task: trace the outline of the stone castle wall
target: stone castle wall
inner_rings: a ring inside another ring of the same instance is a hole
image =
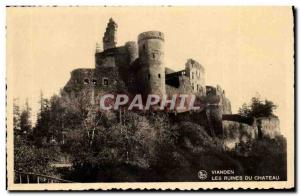
[[[225,145],[229,148],[233,148],[237,143],[241,142],[245,142],[249,141],[253,139],[267,137],[272,139],[279,135],[280,135],[280,128],[279,121],[278,117],[274,116],[270,117],[265,117],[255,118],[251,120],[248,119],[248,120],[241,116],[237,115],[224,115],[223,118],[222,125],[224,133],[225,141],[224,139]]]
[[[266,137],[273,138],[280,134],[280,122],[278,118],[279,117],[273,116],[271,117],[262,117],[254,119],[254,125],[258,127],[258,133],[260,137]]]
[[[197,93],[203,96],[204,95],[206,95],[205,80],[205,71],[203,66],[196,61],[192,59],[188,59],[188,60],[185,65],[185,72],[186,76],[190,78],[191,85],[194,93]]]
[[[69,107],[73,108],[73,107],[77,109],[82,108],[88,108],[90,105],[95,103],[94,94],[94,69],[76,69],[71,72],[71,77],[61,92],[61,95],[64,99],[69,100],[65,103],[70,103]]]
[[[94,73],[94,69],[76,69],[71,72],[71,76],[69,80],[63,89],[67,92],[73,91],[78,92],[82,91],[84,89],[89,88],[93,88]]]
[[[257,127],[253,126],[243,123],[232,121],[223,120],[222,123],[224,135],[224,145],[230,149],[234,148],[236,144],[241,142],[245,142],[249,141],[258,137],[258,132]]]
[[[222,107],[222,115],[225,114],[230,114],[232,113],[231,108],[231,104],[229,99],[227,98],[226,98],[224,90],[223,91],[219,85],[217,85],[217,87],[210,86],[206,86],[206,93],[208,102],[212,102],[217,103]]]
[[[177,79],[176,84],[178,81],[178,87],[174,87],[174,86],[167,83],[166,86],[166,94],[170,97],[172,97],[172,95],[179,94],[192,94],[193,92],[193,90],[190,83],[189,78],[188,78],[185,76],[179,76],[175,78]]]
[[[210,128],[209,121],[207,114],[205,110],[200,110],[202,111],[191,111],[180,113],[171,113],[169,114],[170,118],[172,121],[177,123],[181,121],[188,122],[192,122],[204,127],[205,127],[205,129],[210,131],[208,134],[213,135],[213,132],[211,132]]]

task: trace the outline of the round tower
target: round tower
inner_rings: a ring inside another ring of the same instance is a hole
[[[164,36],[162,32],[156,31],[150,31],[139,34],[138,39],[139,60],[140,64],[139,77],[142,93],[146,95],[149,94],[154,94],[161,95],[165,94],[165,79],[164,56]]]

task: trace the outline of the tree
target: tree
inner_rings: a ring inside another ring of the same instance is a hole
[[[14,115],[14,129],[15,133],[14,142],[14,168],[16,171],[31,172],[41,174],[52,175],[54,170],[50,165],[57,157],[58,150],[53,146],[43,146],[35,145],[35,143],[32,143],[32,140],[37,140],[36,133],[41,133],[40,131],[43,130],[45,131],[48,130],[49,122],[50,121],[44,120],[49,118],[49,101],[41,98],[41,104],[42,106],[38,116],[37,124],[35,127],[33,132],[32,129],[32,124],[30,119],[31,113],[31,109],[29,105],[27,99],[24,108],[21,112],[18,105],[14,101],[14,109],[13,107]],[[39,131],[36,132],[37,128]]]
[[[30,109],[29,105],[27,100],[25,104],[25,109],[21,112],[20,117],[20,130],[21,134],[30,134],[32,129],[32,126],[30,118],[31,107]]]
[[[36,145],[40,146],[44,143],[43,140],[48,140],[46,139],[50,137],[49,127],[50,125],[50,105],[49,100],[42,97],[42,94],[41,97],[40,102],[41,106],[40,110],[37,115],[37,120],[36,124],[34,128],[33,134],[33,138],[35,142]]]
[[[249,117],[251,114],[251,110],[249,106],[245,103],[244,103],[240,109],[239,107],[238,113],[243,116],[245,117]]]
[[[278,107],[271,101],[266,99],[263,101],[261,100],[259,96],[257,96],[252,98],[250,103],[248,105],[245,103],[243,104],[241,108],[239,108],[239,112],[238,113],[243,116],[248,118],[259,117],[267,117],[274,116],[274,110]]]
[[[21,127],[20,129],[20,115],[21,117],[20,109],[19,105],[17,103],[17,99],[14,99],[13,104],[13,122],[14,134],[15,136],[20,135],[21,132],[20,131]]]
[[[39,174],[52,175],[53,173],[53,169],[50,165],[51,162],[55,160],[57,152],[52,148],[41,148],[36,146],[30,145],[26,142],[26,140],[20,138],[16,138],[14,148],[14,168],[16,171],[31,172]]]
[[[49,119],[49,131],[52,139],[58,142],[60,142],[62,139],[62,133],[64,128],[65,122],[65,109],[61,103],[61,97],[55,95],[50,98],[50,106],[49,110],[50,114]]]
[[[173,143],[166,114],[141,113],[123,110],[117,111],[113,118],[110,118],[112,114],[98,112],[96,119],[97,123],[93,123],[94,137],[88,136],[88,128],[83,125],[72,132],[71,137],[67,137],[66,144],[73,158],[74,176],[75,181],[120,181],[140,180],[144,175],[132,171],[147,171],[151,165],[159,163],[158,154],[162,151],[168,151],[170,143]],[[118,172],[122,170],[121,174]]]
[[[286,138],[281,135],[273,137],[273,139],[266,137],[259,140],[251,140],[246,142],[242,142],[238,144],[232,152],[232,156],[240,162],[245,170],[246,170],[248,175],[269,175],[280,176],[280,180],[286,180],[287,168],[287,147]]]
[[[62,133],[67,126],[70,121],[68,121],[68,117],[69,117],[73,114],[66,114],[66,109],[63,105],[61,97],[54,95],[50,98],[50,100],[43,98],[41,94],[41,108],[38,114],[37,115],[37,122],[35,128],[34,127],[35,132],[34,137],[36,138],[36,142],[40,144],[42,144],[44,139],[44,142],[49,142],[51,141],[56,142],[60,142],[62,139]],[[67,123],[64,122],[69,122]]]

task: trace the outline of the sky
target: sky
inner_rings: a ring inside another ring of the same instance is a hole
[[[58,93],[70,78],[70,72],[77,68],[93,68],[95,64],[94,55],[97,41],[102,47],[102,38],[108,21],[111,16],[118,25],[118,46],[122,46],[126,41],[137,41],[138,34],[150,30],[157,30],[165,33],[165,66],[177,70],[183,69],[188,58],[193,58],[205,67],[207,85],[221,85],[231,102],[233,112],[236,113],[239,107],[257,94],[274,102],[278,107],[276,113],[281,121],[281,129],[284,134],[292,131],[293,123],[293,86],[294,80],[293,41],[293,16],[291,7],[31,7],[33,8],[7,8],[7,42],[6,46],[7,58],[7,75],[8,91],[14,98],[18,98],[21,105],[27,100],[32,108],[34,121],[36,112],[39,108],[39,99],[41,90],[46,98]]]

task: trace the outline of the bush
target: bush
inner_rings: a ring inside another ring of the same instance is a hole
[[[30,172],[40,174],[49,175],[53,174],[54,170],[53,169],[50,165],[51,162],[55,161],[55,156],[56,158],[58,154],[58,150],[54,148],[39,148],[35,146],[28,144],[23,141],[17,141],[20,140],[16,138],[14,150],[14,167],[15,171],[17,171]]]
[[[248,142],[240,143],[236,148],[233,153],[233,157],[241,162],[245,170],[248,175],[263,175],[280,176],[280,180],[286,180],[287,170],[287,164],[286,139],[282,136],[277,136],[273,139],[267,138],[263,138],[259,140],[253,140]]]

